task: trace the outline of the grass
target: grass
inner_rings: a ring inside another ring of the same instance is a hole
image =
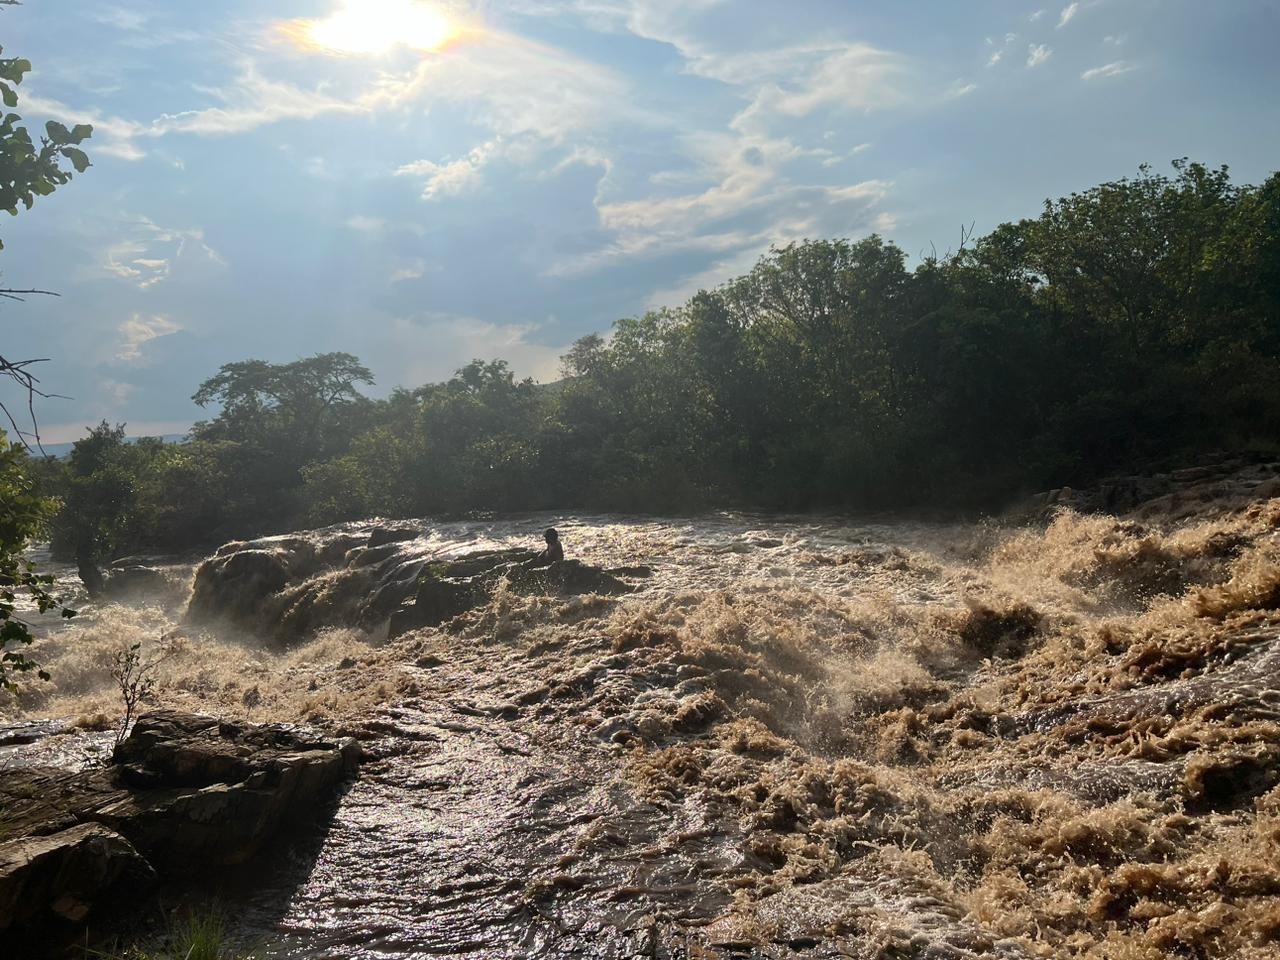
[[[86,960],[254,960],[253,954],[238,951],[230,941],[224,915],[215,908],[207,908],[176,913],[170,919],[167,932],[152,941],[102,949],[85,949]]]

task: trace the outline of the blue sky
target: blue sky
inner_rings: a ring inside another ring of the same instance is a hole
[[[577,337],[655,305],[670,305],[747,269],[774,242],[883,233],[912,255],[956,246],[962,223],[983,232],[1002,221],[1035,214],[1043,200],[1182,156],[1230,166],[1238,182],[1256,182],[1280,167],[1280,4],[1274,0],[1082,0],[1051,5],[1015,0],[860,2],[853,0],[527,0],[421,3],[410,0],[228,0],[224,2],[32,0],[0,12],[5,54],[34,60],[18,111],[35,128],[49,118],[95,124],[89,172],[15,220],[0,219],[5,285],[53,288],[63,296],[4,306],[6,357],[49,356],[44,386],[73,398],[42,404],[42,437],[72,440],[98,419],[129,422],[131,433],[177,433],[203,414],[188,397],[222,363],[253,357],[280,362],[331,349],[357,353],[376,373],[377,392],[443,378],[473,357],[506,357],[520,374],[555,380],[560,353]]]

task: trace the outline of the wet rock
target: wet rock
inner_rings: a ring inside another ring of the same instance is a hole
[[[162,710],[142,717],[115,755],[120,783],[134,790],[96,810],[92,818],[115,827],[166,872],[179,873],[209,865],[225,866],[250,860],[282,824],[316,804],[328,790],[353,771],[359,753],[354,741],[336,743],[304,735],[284,727],[228,724],[214,718]]]
[[[535,568],[536,552],[528,549],[483,550],[459,556],[433,556],[419,540],[421,528],[399,524],[365,533],[331,530],[226,544],[198,568],[186,617],[193,621],[222,620],[264,638],[272,638],[285,644],[302,640],[324,626],[354,627],[378,633],[385,624],[391,638],[415,629],[437,626],[487,603],[501,582],[516,592],[566,596],[586,594],[620,595],[635,589],[623,577],[638,578],[652,575],[649,567],[635,566],[605,570],[570,559]]]
[[[608,571],[573,560],[558,561],[542,567],[528,566],[538,555],[528,550],[505,550],[477,553],[451,561],[427,564],[419,574],[415,597],[391,615],[388,634],[393,637],[415,629],[438,626],[487,602],[499,584],[505,581],[511,590],[520,593],[558,595],[600,594],[617,595],[632,592],[631,586]]]
[[[270,596],[285,587],[290,582],[290,568],[281,552],[262,549],[245,549],[224,553],[231,545],[226,545],[197,569],[187,616],[197,619],[225,618],[234,621],[251,620]]]
[[[26,956],[71,942],[78,929],[145,895],[156,880],[155,870],[122,835],[96,823],[84,823],[45,836],[27,837],[0,844],[0,938],[9,956]]]
[[[1033,495],[1012,506],[1005,514],[1006,519],[1016,522],[1047,522],[1063,507],[1082,513],[1106,513],[1156,518],[1176,517],[1181,513],[1205,513],[1207,505],[1215,502],[1222,510],[1238,507],[1260,497],[1275,496],[1280,490],[1275,481],[1272,455],[1258,451],[1204,457],[1201,463],[1165,472],[1153,472],[1141,475],[1104,478],[1085,488],[1063,487]]]
[[[356,740],[330,741],[296,728],[225,723],[211,717],[161,710],[141,718],[114,756],[112,766],[73,773],[45,768],[21,768],[0,773],[0,799],[13,840],[0,845],[0,936],[9,922],[60,936],[87,922],[118,889],[140,896],[152,879],[187,876],[252,860],[272,841],[308,819],[342,779],[353,773],[360,756]],[[21,914],[6,906],[21,899]]]
[[[103,587],[103,595],[111,599],[129,598],[140,596],[154,596],[172,592],[175,587],[162,571],[143,565],[128,565],[111,569],[107,575]]]
[[[376,548],[388,544],[401,542],[416,539],[422,532],[419,528],[407,526],[403,527],[388,527],[375,529],[369,536],[367,544],[368,548]]]

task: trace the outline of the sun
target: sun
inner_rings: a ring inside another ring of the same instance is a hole
[[[344,0],[340,8],[325,18],[296,22],[291,33],[306,46],[340,55],[374,55],[387,53],[398,46],[427,52],[441,48],[461,32],[461,27],[439,5],[421,0]]]

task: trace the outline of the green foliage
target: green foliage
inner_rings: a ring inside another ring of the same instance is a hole
[[[16,676],[34,671],[39,678],[48,680],[49,676],[27,654],[26,649],[33,641],[30,626],[18,613],[18,602],[22,597],[41,614],[56,610],[64,617],[74,616],[74,611],[63,607],[51,593],[52,578],[38,573],[34,565],[24,555],[30,540],[42,530],[52,510],[50,501],[35,494],[25,469],[26,452],[10,443],[0,430],[0,685],[11,690],[15,688]]]
[[[1243,446],[1280,444],[1280,173],[1258,187],[1232,185],[1226,171],[1180,160],[1169,177],[1142,167],[1137,175],[1048,203],[1039,217],[1005,225],[954,254],[908,267],[902,250],[882,239],[805,241],[774,249],[743,277],[695,296],[682,307],[617,321],[609,337],[580,338],[564,356],[565,380],[546,388],[516,379],[503,361],[473,361],[448,380],[372,402],[356,390],[372,377],[350,354],[327,354],[281,366],[253,360],[229,364],[197,390],[196,402],[220,404],[219,414],[182,445],[125,444],[103,424],[63,468],[72,479],[52,488],[76,523],[116,550],[168,547],[365,517],[573,508],[669,511],[727,504],[789,509],[928,506],[996,506],[1013,495],[1175,457]],[[92,485],[75,486],[89,463]]]
[[[90,165],[88,157],[80,146],[93,132],[89,124],[76,124],[70,129],[56,121],[49,121],[37,146],[26,126],[20,126],[21,116],[9,111],[19,103],[17,89],[32,66],[29,60],[18,58],[0,58],[0,101],[5,109],[0,115],[0,208],[16,216],[20,207],[30,210],[37,197],[47,196],[72,179],[73,173],[62,164],[67,163],[77,173],[83,173]]]
[[[244,952],[233,943],[224,912],[216,906],[205,906],[198,908],[181,910],[170,916],[167,930],[164,934],[133,945],[85,950],[85,957],[94,960],[253,960],[254,954]]]

